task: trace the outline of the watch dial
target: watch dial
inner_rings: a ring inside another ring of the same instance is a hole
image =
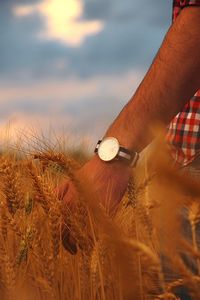
[[[112,137],[108,137],[108,138],[103,139],[99,146],[98,150],[98,154],[101,159],[105,161],[110,161],[116,157],[119,151],[119,145],[118,140]]]

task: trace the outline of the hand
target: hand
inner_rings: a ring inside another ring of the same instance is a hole
[[[119,161],[117,161],[110,163],[106,163],[100,160],[98,156],[94,156],[91,160],[86,163],[77,173],[77,177],[84,181],[84,177],[92,188],[92,192],[96,192],[95,193],[101,204],[109,215],[114,214],[116,210],[117,206],[121,200],[126,190],[131,173],[131,168]],[[76,206],[77,197],[78,197],[75,186],[72,182],[68,180],[63,183],[58,189],[60,198],[69,209],[74,210]],[[62,238],[64,247],[73,254],[75,254],[77,250],[76,243],[69,230],[66,226],[63,226],[63,233]]]

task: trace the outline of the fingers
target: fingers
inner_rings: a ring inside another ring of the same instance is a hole
[[[68,213],[72,213],[76,208],[77,193],[73,185],[70,181],[65,181],[64,183],[59,186],[56,190],[58,194],[58,199],[64,204],[63,209],[67,209]],[[63,246],[70,254],[75,255],[77,252],[77,248],[76,241],[72,235],[69,223],[65,216],[65,219],[63,219],[61,231],[61,235],[62,243]]]

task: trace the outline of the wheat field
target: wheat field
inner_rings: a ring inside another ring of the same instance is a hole
[[[144,154],[133,174],[128,186],[126,193],[113,217],[109,217],[104,209],[95,200],[95,196],[87,185],[83,186],[84,178],[80,184],[74,174],[77,169],[83,164],[87,157],[81,154],[46,148],[41,148],[25,154],[20,150],[3,150],[0,157],[0,299],[5,300],[113,300],[142,300],[159,299],[172,300],[179,299],[179,291],[185,289],[194,300],[200,299],[200,258],[198,228],[200,220],[200,207],[199,203],[200,191],[198,180],[194,180],[187,172],[178,172],[171,167],[170,159],[163,146],[159,144]],[[63,179],[70,179],[76,187],[79,197],[77,208],[72,214],[59,198],[56,189]],[[78,249],[76,256],[71,254],[62,246],[62,223],[67,226],[76,242]]]

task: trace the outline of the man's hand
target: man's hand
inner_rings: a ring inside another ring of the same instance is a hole
[[[106,132],[106,136],[112,136],[118,139],[119,143],[131,151],[135,151],[139,152],[147,146],[153,138],[151,129],[153,125],[161,123],[167,125],[171,120],[182,108],[198,89],[200,84],[200,37],[199,33],[200,17],[200,8],[196,7],[183,10],[168,32],[150,68],[136,92],[113,123]],[[96,155],[79,170],[77,175],[81,178],[85,178],[89,183],[107,212],[112,213],[121,199],[126,189],[130,175],[130,168],[124,165],[120,162],[104,163]],[[72,206],[76,198],[76,190],[71,182],[65,182],[60,189],[60,194],[62,194],[62,199],[68,206]],[[70,239],[68,233],[66,241]]]
[[[119,161],[108,163],[101,161],[98,156],[94,156],[91,160],[86,163],[77,173],[77,178],[80,178],[83,183],[85,179],[91,188],[93,193],[98,197],[96,197],[109,215],[114,214],[116,210],[117,206],[122,198],[126,190],[131,173],[131,168]],[[76,208],[76,203],[78,196],[76,189],[72,181],[65,181],[58,189],[60,199],[72,211]],[[64,246],[70,253],[75,254],[77,250],[75,241],[69,231],[67,227],[63,224],[63,228],[62,241]]]

